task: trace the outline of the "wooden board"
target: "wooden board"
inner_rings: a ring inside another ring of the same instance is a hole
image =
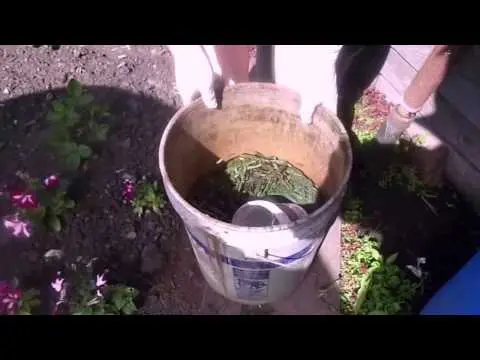
[[[465,55],[465,56],[454,69],[454,73],[477,86],[480,86],[480,46],[475,44]]]
[[[430,53],[434,45],[392,45],[392,48],[412,67],[416,70],[420,69],[426,59]]]
[[[386,98],[389,102],[396,103],[400,102],[400,94],[392,85],[384,75],[381,74],[380,73],[372,84],[372,86],[382,93],[385,94]]]
[[[451,150],[448,157],[446,167],[446,175],[457,189],[465,198],[469,202],[473,205],[476,211],[480,214],[480,172],[472,167],[470,165],[467,161],[454,150]]]
[[[402,94],[410,84],[412,80],[416,74],[416,69],[410,65],[392,48],[391,48],[388,55],[384,65],[380,72],[380,74],[384,76],[398,93]]]
[[[480,130],[480,87],[467,79],[454,72],[446,78],[439,91],[467,120]]]
[[[435,112],[430,116],[419,118],[416,121],[441,139],[447,145],[452,148],[465,158],[473,168],[480,172],[480,140],[480,130],[463,117],[463,115],[454,108],[441,94],[437,94],[435,102]]]

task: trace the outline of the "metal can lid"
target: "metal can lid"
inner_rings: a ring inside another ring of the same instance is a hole
[[[307,215],[306,210],[295,204],[278,204],[264,200],[256,200],[254,201],[250,201],[242,205],[235,213],[232,220],[233,224],[241,226],[256,227],[262,227],[287,224]]]

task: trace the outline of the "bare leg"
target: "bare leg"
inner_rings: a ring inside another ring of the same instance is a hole
[[[449,45],[436,45],[432,50],[430,54],[406,90],[401,103],[393,108],[387,120],[380,129],[377,138],[380,143],[390,144],[396,142],[401,135],[410,125],[414,119],[418,110],[419,112],[428,99],[439,87],[445,78],[447,74],[450,57]]]
[[[406,105],[414,109],[421,109],[430,96],[437,90],[444,79],[447,73],[449,61],[449,56],[448,45],[436,45],[428,57],[423,65],[419,70],[409,86],[405,91],[404,98]]]
[[[249,53],[249,45],[216,45],[215,49],[217,56],[218,62],[222,70],[223,77],[227,83],[232,79],[235,83],[248,82],[249,76],[249,62],[250,58]]]

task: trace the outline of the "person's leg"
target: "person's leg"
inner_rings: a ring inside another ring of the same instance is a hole
[[[450,62],[450,56],[452,49],[449,45],[435,45],[430,54],[405,91],[401,102],[391,110],[391,113],[387,120],[381,127],[377,136],[378,141],[382,143],[389,144],[396,142],[401,135],[410,125],[413,121],[416,115],[422,108],[431,95],[437,91],[447,74]]]
[[[218,62],[222,70],[222,74],[226,83],[232,79],[235,83],[248,82],[249,78],[249,64],[250,58],[248,45],[216,45],[215,50]]]
[[[438,88],[446,76],[449,62],[450,49],[448,45],[436,45],[432,50],[430,54],[425,61],[423,65],[419,70],[404,94],[404,102],[409,108],[416,109],[422,108],[428,99]]]

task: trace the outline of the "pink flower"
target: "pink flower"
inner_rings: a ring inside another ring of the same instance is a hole
[[[2,282],[0,285],[0,314],[15,315],[19,308],[19,304],[22,298],[22,293],[19,289],[15,289],[6,282]]]
[[[43,182],[46,188],[49,189],[55,189],[59,187],[60,185],[60,180],[58,176],[54,175],[49,175],[51,176],[46,177]]]
[[[62,274],[58,271],[56,279],[50,283],[51,286],[56,293],[55,305],[52,311],[52,314],[55,315],[58,313],[60,305],[65,304],[67,292],[65,280],[64,278],[60,276]]]
[[[54,280],[56,281],[51,282],[51,287],[58,293],[60,293],[62,291],[64,284],[64,279],[59,277]]]
[[[11,234],[12,235],[16,237],[25,237],[27,238],[31,236],[30,222],[24,221],[18,218],[18,214],[15,215],[6,217],[3,220],[3,225]]]
[[[97,289],[96,294],[98,297],[102,297],[103,295],[101,292],[102,287],[104,287],[107,283],[108,282],[104,279],[105,273],[104,273],[100,275],[96,275],[96,283],[95,285]]]
[[[123,183],[123,187],[122,194],[125,201],[132,202],[135,198],[135,184],[130,180],[125,180]]]
[[[37,208],[38,206],[38,201],[35,195],[35,194],[28,192],[14,192],[12,193],[11,194],[11,199],[14,205],[15,205],[21,208],[28,209]]]
[[[96,278],[96,287],[101,287],[107,284],[106,280],[104,278],[104,274],[100,274],[102,275],[97,275]]]

